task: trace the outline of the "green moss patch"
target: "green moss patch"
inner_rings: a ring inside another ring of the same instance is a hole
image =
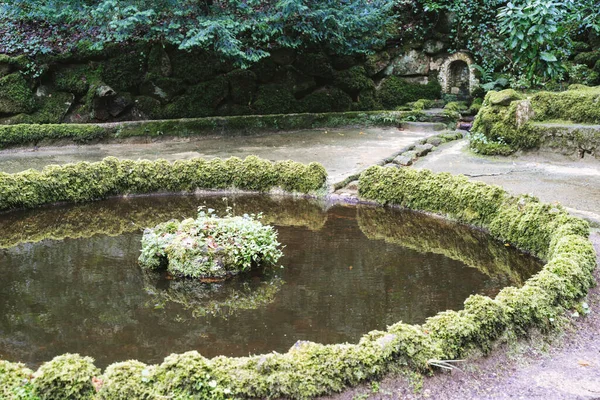
[[[391,76],[383,81],[378,90],[378,99],[385,108],[389,109],[393,109],[398,106],[421,99],[438,99],[441,95],[441,87],[435,79],[425,85],[409,83],[402,79],[396,76]]]
[[[278,187],[289,192],[309,193],[319,191],[324,187],[327,175],[325,170],[320,164],[314,163],[305,165],[291,161],[285,161],[273,163],[249,155],[244,161],[238,158],[205,160],[201,159],[181,160],[171,163],[165,160],[146,161],[119,160],[113,157],[106,158],[102,161],[93,163],[83,162],[59,166],[55,165],[47,166],[42,171],[30,170],[14,174],[0,173],[0,190],[3,195],[0,199],[0,210],[16,208],[29,208],[49,203],[62,202],[82,202],[131,193],[141,193],[193,191],[197,189],[225,189],[232,188],[265,192]]]
[[[142,252],[138,260],[142,267],[149,270],[157,270],[164,266],[171,275],[178,277],[223,279],[247,271],[258,265],[267,266],[274,265],[282,255],[276,232],[271,226],[264,225],[253,215],[217,217],[211,209],[207,210],[201,209],[196,219],[187,219],[180,222],[175,220],[160,224],[154,228],[146,229],[142,238]]]
[[[533,126],[538,122],[561,120],[576,124],[600,124],[600,87],[589,87],[582,85],[571,85],[567,91],[561,92],[539,92],[526,99],[511,89],[500,92],[491,91],[487,94],[474,122],[471,132],[471,148],[481,154],[497,154],[506,155],[520,149],[538,148],[546,139],[548,135],[542,126]],[[582,142],[581,138],[576,138],[568,133],[564,140]],[[581,143],[583,150],[591,146],[595,148],[596,143]]]
[[[31,90],[26,80],[20,73],[16,72],[0,78],[0,114],[8,114],[29,113],[35,110],[35,101]]]

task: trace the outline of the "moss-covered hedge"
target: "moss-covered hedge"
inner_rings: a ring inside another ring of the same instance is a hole
[[[540,92],[533,94],[530,98],[525,98],[511,89],[498,92],[492,91],[487,94],[482,106],[477,115],[471,131],[471,148],[481,154],[497,154],[506,155],[520,149],[527,149],[536,148],[544,144],[549,135],[551,140],[554,132],[546,132],[545,128],[535,123],[561,121],[572,124],[600,124],[600,87],[589,87],[582,85],[571,85],[567,91],[561,92]],[[581,137],[576,130],[561,131],[563,140],[577,142],[575,147],[569,143],[569,148],[576,151],[591,146],[595,149],[599,142]],[[578,150],[577,145],[581,146]]]
[[[70,140],[76,143],[84,143],[98,141],[110,141],[133,137],[155,137],[184,136],[244,135],[258,132],[351,126],[395,126],[402,122],[413,118],[414,112],[383,111],[366,112],[308,113],[302,114],[241,116],[196,118],[172,120],[140,121],[100,125],[86,124],[30,124],[0,125],[0,148],[23,145],[39,145],[64,140]]]
[[[100,199],[113,195],[140,193],[193,191],[199,189],[224,189],[231,188],[264,192],[277,187],[289,192],[308,193],[318,191],[325,186],[327,175],[325,170],[320,164],[314,163],[306,165],[291,161],[271,162],[250,156],[243,160],[235,157],[224,160],[220,159],[205,160],[201,159],[179,160],[172,163],[165,160],[147,161],[120,160],[111,156],[95,163],[83,162],[72,164],[47,166],[42,171],[28,170],[16,174],[0,173],[0,210],[35,207],[43,204],[59,202],[82,202]]]
[[[507,332],[523,332],[532,327],[549,328],[563,309],[572,306],[594,283],[592,272],[596,264],[596,254],[588,238],[589,228],[586,222],[570,216],[559,206],[543,204],[531,197],[512,197],[499,187],[468,181],[463,177],[414,170],[371,167],[360,177],[360,193],[363,198],[440,214],[460,221],[485,227],[491,235],[524,250],[528,250],[546,261],[544,268],[519,288],[507,287],[493,299],[479,295],[469,296],[462,311],[447,311],[430,318],[422,325],[394,324],[385,331],[375,331],[365,334],[357,344],[324,345],[308,342],[298,342],[285,354],[274,353],[245,357],[233,358],[224,356],[207,359],[195,352],[169,356],[161,365],[146,365],[135,361],[113,364],[101,375],[88,366],[77,371],[77,385],[63,388],[65,399],[70,392],[73,398],[91,398],[89,384],[94,382],[98,398],[157,398],[163,396],[208,398],[261,397],[313,398],[318,395],[342,390],[347,386],[378,377],[395,367],[408,366],[421,370],[430,370],[430,360],[453,359],[462,356],[468,348],[489,349],[493,340]],[[21,365],[3,362],[0,366],[2,393],[29,391],[32,395],[54,392],[63,386],[63,375],[53,371],[62,364],[67,377],[72,365],[86,364],[80,357],[60,358],[43,366],[28,380],[29,371]]]

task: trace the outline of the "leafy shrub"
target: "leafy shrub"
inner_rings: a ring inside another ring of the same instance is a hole
[[[431,100],[440,98],[441,94],[441,87],[437,80],[433,80],[425,85],[409,83],[402,79],[396,76],[391,76],[383,81],[378,91],[378,98],[385,109],[393,109],[398,106],[421,99],[429,99]]]
[[[173,220],[145,230],[142,240],[142,252],[138,260],[144,268],[154,270],[166,264],[169,272],[175,276],[197,278],[223,278],[247,271],[253,266],[260,264],[265,265],[274,265],[283,254],[278,248],[280,244],[277,240],[277,234],[271,226],[265,226],[259,221],[261,215],[227,216],[220,218],[215,215],[212,209],[205,210],[201,207],[197,218],[180,221]]]
[[[0,360],[0,398],[5,399],[15,399],[26,400],[35,398],[31,381],[33,372],[23,364],[19,363],[12,363],[4,360]]]
[[[94,366],[92,357],[82,357],[78,354],[65,354],[56,357],[51,361],[43,364],[34,374],[33,384],[35,392],[42,400],[67,399],[92,399],[96,392],[92,382],[92,378],[100,375],[100,370]]]

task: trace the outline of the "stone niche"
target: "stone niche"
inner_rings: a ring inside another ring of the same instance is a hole
[[[432,41],[425,44],[421,50],[412,49],[396,56],[384,70],[384,76],[396,75],[410,83],[426,84],[437,76],[443,93],[452,94],[462,98],[468,97],[479,84],[472,67],[474,60],[467,52],[458,52],[450,54],[444,51],[444,43]]]
[[[474,62],[471,56],[464,52],[457,52],[442,59],[439,65],[438,79],[442,88],[442,92],[457,95],[461,97],[467,97],[478,86],[478,81],[474,73],[472,66]]]

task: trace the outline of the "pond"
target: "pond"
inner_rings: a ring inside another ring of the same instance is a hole
[[[421,323],[441,310],[460,310],[466,297],[475,293],[493,296],[506,285],[520,285],[533,273],[541,268],[542,262],[494,240],[481,231],[410,211],[365,205],[329,204],[322,200],[246,195],[198,195],[194,196],[159,196],[112,199],[83,205],[63,205],[0,214],[0,359],[25,362],[32,367],[66,352],[92,356],[99,367],[131,358],[154,364],[169,354],[195,350],[208,357],[220,355],[237,356],[288,350],[298,339],[325,343],[356,342],[364,333],[398,322]],[[211,207],[222,215],[228,206],[237,214],[263,212],[263,222],[275,225],[284,254],[277,269],[254,272],[219,284],[171,280],[168,276],[143,273],[137,263],[141,245],[142,228],[174,218],[194,217],[199,205]]]

